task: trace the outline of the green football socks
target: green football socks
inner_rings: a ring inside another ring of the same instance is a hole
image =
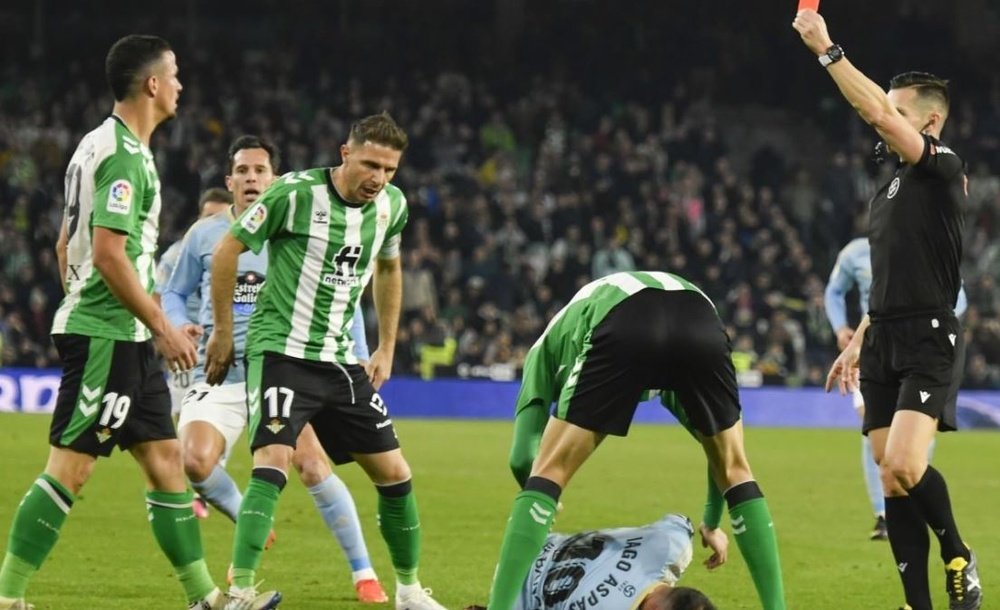
[[[156,540],[161,549],[172,565],[185,592],[188,603],[204,598],[215,588],[204,558],[199,526],[192,509],[193,494],[190,490],[183,492],[167,492],[154,490],[146,492],[146,502],[149,522]]]
[[[398,583],[402,585],[411,585],[418,582],[418,568],[421,539],[420,524],[416,500],[411,480],[400,483],[376,487],[379,495],[377,513],[380,532],[387,545]]]
[[[233,585],[240,588],[246,588],[254,586],[255,573],[260,564],[266,541],[272,528],[278,500],[286,479],[284,473],[274,468],[255,468],[239,509],[234,540],[232,564],[233,568]]]
[[[784,590],[777,541],[772,519],[765,499],[756,482],[751,480],[737,485],[726,491],[724,495],[728,504],[733,533],[741,553],[747,565],[764,610],[785,610]]]
[[[523,490],[515,499],[501,546],[500,554],[487,607],[491,610],[511,610],[519,596],[524,582],[552,527],[561,490],[557,484],[541,477],[529,477]]]
[[[0,597],[23,598],[30,578],[42,564],[58,540],[60,530],[75,499],[73,495],[55,479],[46,474],[41,474],[25,495],[15,514],[9,536],[6,555],[0,570]]]

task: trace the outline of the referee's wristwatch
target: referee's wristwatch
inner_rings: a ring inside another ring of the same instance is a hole
[[[834,44],[826,50],[824,54],[818,56],[818,60],[821,65],[826,68],[844,58],[844,51],[840,45]]]

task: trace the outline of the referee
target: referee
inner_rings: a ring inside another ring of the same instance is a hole
[[[837,378],[842,394],[859,383],[866,407],[863,425],[880,468],[890,543],[906,597],[905,609],[928,610],[932,607],[926,570],[929,547],[928,525],[937,536],[946,573],[946,586],[952,610],[980,609],[983,600],[974,555],[959,535],[944,477],[927,462],[927,450],[937,430],[955,430],[955,400],[964,361],[963,333],[953,312],[961,284],[959,271],[963,228],[962,205],[968,194],[963,160],[938,139],[948,115],[949,101],[947,82],[927,73],[909,72],[892,78],[888,94],[854,67],[829,37],[824,19],[813,10],[803,10],[792,25],[860,116],[875,128],[887,146],[901,160],[891,181],[880,189],[871,202],[869,219],[872,271],[870,309],[851,340],[830,369],[826,385],[828,391]]]

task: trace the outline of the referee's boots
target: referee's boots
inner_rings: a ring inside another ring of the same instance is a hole
[[[945,586],[949,597],[949,610],[978,610],[982,605],[982,593],[975,554],[970,548],[970,558],[967,562],[963,557],[955,557],[945,566],[946,578]]]

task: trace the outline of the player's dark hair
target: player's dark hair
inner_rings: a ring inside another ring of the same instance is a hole
[[[915,88],[919,97],[925,100],[938,101],[947,110],[950,104],[949,82],[946,80],[929,73],[916,71],[911,71],[894,76],[890,82],[890,89]]]
[[[366,117],[353,123],[348,138],[358,144],[362,144],[369,141],[389,147],[399,151],[405,151],[408,145],[408,136],[386,111],[379,114]]]
[[[666,598],[666,604],[662,606],[662,610],[717,610],[716,606],[702,593],[695,589],[687,587],[674,587]]]
[[[230,204],[234,202],[232,193],[225,189],[217,187],[212,187],[203,192],[199,200],[199,210],[203,209],[207,202],[220,202]]]
[[[230,172],[232,171],[236,153],[244,149],[250,149],[259,148],[265,150],[268,154],[272,169],[276,175],[280,162],[280,152],[277,146],[265,138],[253,135],[243,135],[236,138],[231,144],[228,150],[228,155],[230,162]]]
[[[116,101],[123,101],[133,93],[136,84],[147,77],[149,66],[161,59],[162,55],[172,49],[167,41],[157,36],[132,34],[124,37],[113,44],[106,57],[105,68],[107,80]]]

